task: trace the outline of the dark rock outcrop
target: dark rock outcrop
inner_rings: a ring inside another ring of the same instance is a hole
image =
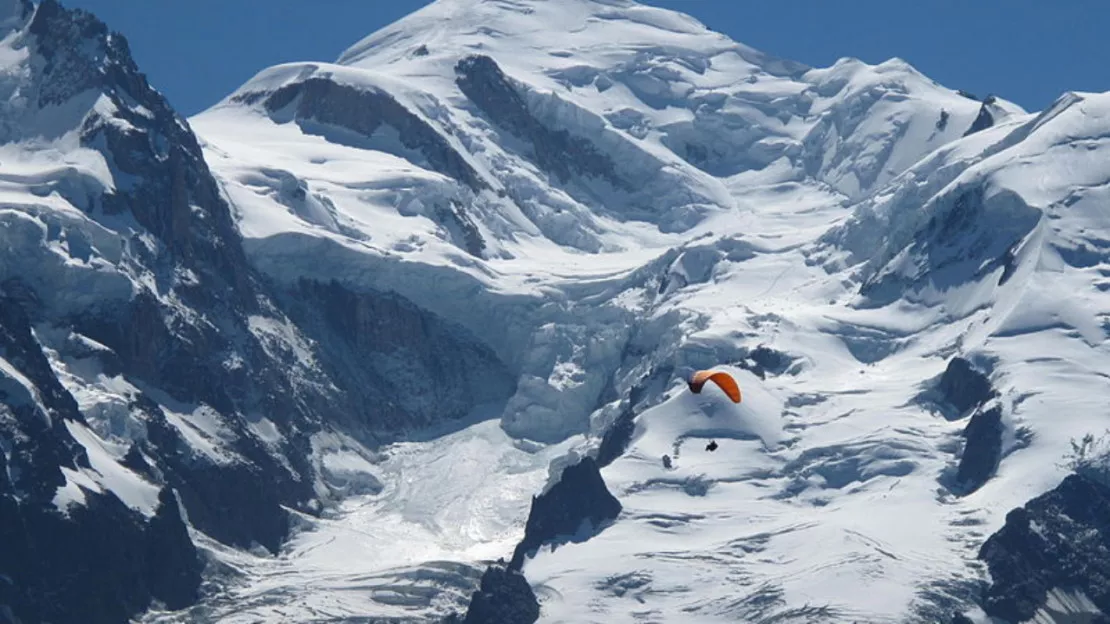
[[[609,465],[623,454],[631,441],[632,436],[635,430],[635,420],[636,414],[631,406],[623,410],[609,427],[605,430],[596,455],[596,461],[599,467],[604,467]]]
[[[988,128],[995,124],[995,115],[990,114],[990,106],[995,100],[992,95],[988,95],[987,99],[983,101],[981,107],[979,107],[979,113],[975,120],[971,122],[971,127],[963,135],[967,136]]]
[[[54,374],[40,346],[33,336],[30,321],[20,304],[0,291],[0,356],[21,372],[21,380],[0,369],[0,453],[5,455],[7,489],[12,495],[36,505],[48,505],[57,488],[66,483],[61,468],[75,469],[90,466],[85,451],[69,434],[65,426],[66,418],[82,422],[75,400],[61,385]],[[25,387],[24,379],[32,386]]]
[[[437,206],[433,211],[433,216],[437,222],[444,226],[454,243],[472,255],[482,257],[486,244],[478,227],[470,216],[458,202],[452,201],[447,206]]]
[[[81,128],[81,144],[104,154],[120,181],[116,189],[97,199],[63,192],[76,205],[85,208],[95,219],[100,213],[117,214],[126,211],[169,249],[175,262],[198,271],[204,276],[193,295],[215,298],[224,293],[220,289],[204,294],[219,282],[243,289],[249,274],[231,215],[204,161],[199,144],[186,123],[148,83],[132,58],[125,37],[111,31],[91,13],[63,8],[56,0],[44,0],[38,7],[28,27],[31,51],[43,60],[31,64],[40,106],[59,105],[88,90],[96,90],[112,104],[88,110]],[[165,255],[154,251],[149,261]]]
[[[533,498],[525,530],[525,536],[516,548],[509,566],[509,570],[520,570],[526,556],[532,556],[544,543],[580,539],[580,532],[584,529],[597,532],[605,522],[615,519],[621,511],[622,507],[618,500],[609,492],[600,473],[598,463],[588,456],[577,463],[565,468],[558,482],[546,492]]]
[[[977,411],[972,417],[963,433],[966,441],[959,463],[956,476],[955,490],[962,494],[968,494],[980,488],[992,476],[998,465],[1001,458],[1003,429],[1001,408],[997,405],[988,409]]]
[[[935,125],[936,130],[943,132],[947,127],[950,116],[947,110],[942,109],[939,116],[938,120]]]
[[[463,623],[468,624],[531,624],[538,620],[540,612],[540,606],[534,593],[523,575],[502,565],[493,565],[486,570],[482,577],[480,587],[473,595]]]
[[[20,372],[35,383],[39,400],[52,418],[63,418],[83,423],[84,419],[79,410],[77,403],[57,378],[39,343],[32,333],[32,323],[30,313],[34,312],[34,296],[22,282],[13,279],[0,286],[0,354]],[[5,401],[9,406],[15,404],[15,397],[0,397],[10,399]]]
[[[0,603],[23,622],[128,622],[130,617],[148,608],[155,599],[173,608],[194,601],[200,581],[200,564],[179,516],[174,520],[171,512],[162,510],[149,524],[112,494],[82,490],[83,501],[70,505],[64,514],[51,503],[21,499],[9,492],[0,494],[0,539],[5,546],[0,554],[0,577],[6,580],[0,591]]]
[[[85,490],[82,504],[71,505],[66,515],[56,510],[50,502],[37,503],[4,496],[0,508],[0,534],[4,539],[4,549],[0,559],[0,574],[11,580],[7,602],[15,616],[27,622],[77,623],[94,621],[123,623],[150,604],[151,595],[146,581],[143,522],[137,513],[127,508],[116,497]]]
[[[1045,607],[1049,591],[1060,589],[1084,594],[1103,613],[1086,618],[1065,621],[1107,622],[1110,611],[1110,487],[1089,478],[1073,474],[1064,479],[1057,487],[1009,513],[1004,526],[984,543],[979,552],[979,558],[988,564],[991,582],[983,598],[983,608],[990,615],[1011,622],[1027,621],[1040,609]]]
[[[958,356],[951,359],[939,381],[938,388],[943,400],[955,408],[957,413],[948,419],[952,420],[962,417],[971,409],[981,405],[996,395],[995,391],[986,375],[974,367],[968,360]]]
[[[531,157],[539,167],[565,183],[575,174],[600,178],[606,180],[618,188],[631,189],[631,185],[619,175],[615,164],[609,156],[603,153],[587,138],[571,135],[567,130],[550,128],[536,118],[517,89],[493,59],[484,55],[474,55],[463,58],[456,65],[456,82],[465,95],[495,124],[531,145],[532,151]]]
[[[189,537],[187,529],[181,516],[177,498],[169,487],[164,487],[159,493],[159,506],[147,529],[146,542],[146,576],[152,596],[160,601],[169,609],[182,609],[194,603],[197,598],[203,566],[196,549]]]
[[[536,597],[521,571],[525,557],[534,555],[543,544],[583,540],[583,530],[598,531],[604,523],[616,519],[622,508],[620,503],[608,490],[600,473],[598,463],[592,458],[587,457],[564,469],[557,483],[541,495],[533,497],[524,537],[515,549],[512,559],[506,566],[503,561],[489,567],[483,575],[480,589],[472,595],[465,619],[460,620],[458,616],[448,617],[447,623],[465,622],[469,624],[530,624],[538,619],[540,608]]]
[[[276,554],[289,530],[289,515],[281,506],[291,499],[281,489],[288,474],[273,457],[249,438],[243,438],[234,446],[242,460],[219,464],[196,454],[177,429],[168,422],[162,409],[146,396],[139,396],[131,407],[133,413],[141,415],[147,430],[146,455],[157,460],[161,481],[174,489],[194,526],[215,539],[229,545],[247,548],[257,544]],[[301,492],[305,484],[296,484],[294,501],[306,500]]]
[[[667,364],[652,369],[641,377],[629,390],[627,404],[617,417],[604,432],[595,459],[599,467],[604,467],[610,464],[623,454],[631,441],[635,428],[635,416],[649,407],[657,398],[675,373],[673,365]],[[644,354],[631,343],[626,344],[622,359],[634,359]],[[615,400],[617,391],[615,387],[611,385],[606,390],[612,397],[603,397],[602,401]]]
[[[768,374],[780,375],[786,372],[796,359],[785,353],[760,344],[748,354],[747,358],[739,363],[740,367],[751,371],[761,379],[765,379]]]

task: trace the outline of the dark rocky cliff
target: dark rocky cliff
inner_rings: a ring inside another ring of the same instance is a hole
[[[68,432],[66,422],[85,422],[72,397],[59,383],[36,340],[22,306],[8,297],[0,297],[0,356],[20,369],[27,383],[8,374],[0,375],[0,490],[0,588],[0,603],[22,622],[124,622],[156,600],[172,607],[185,605],[196,598],[202,564],[181,520],[172,491],[163,488],[157,513],[149,522],[138,512],[125,506],[115,495],[69,484],[80,492],[81,504],[59,505],[55,494],[78,470],[90,468],[88,455]]]
[[[473,595],[465,617],[461,621],[465,624],[531,624],[538,620],[540,613],[540,606],[535,595],[524,576],[518,572],[498,564],[488,567],[482,577],[480,587]],[[457,617],[448,622],[460,622]]]
[[[522,567],[525,557],[535,553],[542,545],[563,539],[567,540],[580,539],[579,533],[584,529],[592,533],[600,529],[603,524],[616,518],[622,509],[620,503],[608,490],[600,473],[598,464],[593,458],[585,457],[575,464],[565,468],[559,480],[547,491],[533,499],[525,530],[525,536],[516,548],[509,566],[512,570],[518,570]]]
[[[1011,622],[1024,622],[1045,608],[1057,621],[1110,622],[1110,489],[1105,484],[1074,473],[1064,479],[1057,487],[1009,513],[1004,526],[983,544],[978,557],[988,564],[991,582],[983,597],[983,607],[989,615]],[[1084,595],[1099,612],[1086,614],[1051,613],[1048,596],[1052,590]]]

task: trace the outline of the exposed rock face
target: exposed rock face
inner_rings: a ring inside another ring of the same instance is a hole
[[[630,405],[620,413],[617,418],[604,433],[597,452],[596,461],[599,467],[604,467],[610,464],[622,455],[628,447],[635,429],[635,418],[636,414]]]
[[[955,408],[957,412],[951,419],[962,417],[969,410],[984,403],[996,394],[987,376],[977,369],[967,360],[961,357],[953,357],[950,361],[939,382],[939,390],[944,400]]]
[[[152,596],[160,601],[169,609],[179,609],[189,606],[197,599],[203,565],[189,536],[180,512],[178,500],[170,488],[164,487],[159,493],[159,506],[156,514],[149,524],[146,539],[146,574]]]
[[[982,487],[995,471],[1001,458],[1003,429],[1001,407],[996,405],[988,409],[977,411],[970,420],[963,434],[966,440],[959,464],[956,477],[956,490],[963,494],[970,493]]]
[[[169,423],[163,410],[150,400],[139,398],[132,406],[133,413],[141,414],[146,424],[148,438],[142,444],[146,455],[156,463],[163,482],[175,489],[193,526],[225,544],[246,548],[258,544],[276,554],[289,529],[289,520],[282,505],[287,500],[275,482],[287,474],[275,459],[248,438],[241,440],[238,446],[244,460],[226,464],[218,464],[196,456],[178,429]],[[298,491],[305,486],[296,484]]]
[[[94,491],[74,484],[67,486],[79,492],[80,504],[59,503],[55,493],[71,479],[66,475],[91,466],[84,448],[67,432],[66,421],[85,423],[73,398],[60,384],[34,337],[22,306],[8,297],[0,297],[0,356],[21,370],[23,379],[0,373],[0,545],[0,579],[0,606],[24,622],[124,622],[156,600],[172,606],[183,605],[195,599],[200,580],[201,563],[182,522],[172,493],[163,489],[162,505],[149,523],[139,513],[125,506],[114,494]]]
[[[525,530],[525,536],[515,550],[509,569],[520,570],[525,557],[536,552],[543,544],[560,539],[575,539],[586,523],[596,532],[604,522],[617,518],[622,508],[620,503],[608,490],[601,476],[597,462],[588,456],[578,463],[567,467],[563,472],[559,481],[546,492],[533,498]]]
[[[967,136],[994,126],[995,119],[988,107],[995,102],[994,96],[988,96],[983,102],[978,115],[964,135]]]
[[[987,482],[997,469],[1002,456],[1004,426],[1002,408],[995,399],[998,395],[986,374],[965,358],[957,356],[951,359],[935,387],[922,396],[937,406],[947,421],[956,421],[971,416],[961,435],[964,441],[955,475],[942,477],[946,486],[959,495],[967,495],[977,490]]]
[[[150,604],[151,594],[144,572],[146,567],[143,524],[136,513],[128,509],[114,496],[85,491],[83,505],[71,508],[68,516],[63,516],[49,504],[35,504],[5,496],[0,511],[0,529],[5,541],[5,555],[0,565],[0,573],[9,578],[12,584],[7,603],[20,620],[59,622],[126,622],[131,615],[144,609]]]
[[[489,567],[482,576],[480,589],[474,593],[464,620],[465,624],[531,624],[539,620],[540,606],[536,597],[524,576],[499,564]]]
[[[979,557],[987,563],[992,581],[983,599],[984,610],[990,615],[1011,622],[1025,622],[1043,610],[1055,621],[1096,622],[1110,621],[1110,531],[1110,487],[1080,475],[1071,475],[1064,479],[1057,487],[1009,513],[1004,526],[987,540],[980,550]],[[1049,593],[1053,591],[1084,595],[1101,613],[1084,615],[1053,613],[1048,601]]]
[[[482,257],[486,244],[478,227],[462,205],[452,200],[448,205],[439,205],[434,208],[433,215],[436,221],[445,227],[449,235],[456,245],[465,250],[472,255]]]
[[[55,0],[46,0],[39,5],[27,29],[33,50],[44,62],[32,64],[39,106],[58,105],[91,91],[112,103],[87,112],[81,128],[81,143],[106,155],[120,180],[116,191],[96,198],[61,192],[90,213],[117,214],[126,210],[172,252],[175,261],[203,273],[204,288],[195,288],[195,296],[216,299],[224,290],[209,291],[221,281],[242,293],[248,276],[242,252],[231,216],[203,159],[197,140],[181,117],[176,114],[161,95],[148,84],[131,57],[125,37],[108,31],[107,27],[88,12],[63,9]],[[166,254],[152,249],[150,261]]]
[[[21,107],[0,110],[0,142],[14,142],[25,133],[52,131],[73,138],[107,165],[111,186],[79,170],[46,175],[33,191],[39,198],[55,194],[77,209],[68,214],[38,206],[6,212],[15,224],[30,224],[30,236],[12,240],[25,247],[0,250],[0,360],[0,536],[0,612],[27,622],[123,622],[157,602],[170,608],[184,608],[197,598],[202,565],[178,507],[180,502],[192,526],[227,544],[246,548],[258,544],[275,553],[289,532],[285,505],[306,511],[318,508],[309,437],[325,425],[323,416],[347,400],[311,361],[313,348],[286,319],[247,261],[230,212],[187,124],[147,82],[130,57],[126,41],[86,12],[66,10],[53,0],[21,5],[23,21],[12,26],[30,58],[11,78],[25,96]],[[151,519],[96,483],[88,453],[72,432],[79,429],[128,449],[126,457],[106,459],[161,494]],[[103,377],[114,378],[122,389],[104,411],[83,415],[72,393]],[[29,255],[37,241],[63,243],[71,261]],[[79,288],[66,286],[84,279],[107,280]],[[370,422],[378,413],[373,406],[360,412]]]
[[[749,353],[748,357],[739,363],[741,367],[751,371],[761,379],[765,379],[768,374],[777,375],[784,374],[794,362],[796,358],[780,351],[775,350],[764,345],[759,345]]]
[[[62,467],[73,469],[90,466],[85,451],[65,430],[65,419],[84,422],[74,399],[59,383],[32,332],[29,318],[20,303],[0,291],[0,356],[16,367],[24,379],[0,370],[0,448],[6,456],[7,472],[4,477],[10,480],[9,493],[41,505],[49,504],[57,488],[65,484]]]
[[[619,502],[608,490],[600,474],[598,463],[593,458],[585,457],[577,463],[564,469],[558,482],[546,492],[533,498],[524,537],[515,549],[512,559],[507,566],[500,562],[487,568],[482,578],[480,590],[473,594],[464,622],[468,624],[530,624],[539,618],[540,607],[535,595],[521,571],[526,556],[532,555],[545,543],[581,539],[583,529],[598,530],[602,524],[617,517],[622,508]],[[449,618],[447,622],[459,622],[457,618]]]
[[[311,378],[312,372],[279,364],[252,330],[252,318],[281,319],[246,260],[231,214],[203,158],[199,144],[185,122],[146,81],[131,59],[126,41],[86,12],[66,10],[51,0],[39,6],[29,27],[36,50],[46,61],[36,79],[51,103],[75,94],[73,85],[98,91],[112,106],[98,106],[85,116],[80,135],[83,144],[104,154],[118,180],[116,190],[99,195],[67,197],[95,219],[107,221],[129,214],[153,238],[143,242],[137,234],[124,243],[123,271],[152,276],[155,288],[138,287],[131,299],[103,301],[97,306],[65,311],[43,310],[43,320],[88,337],[107,347],[107,354],[123,376],[187,403],[207,405],[226,416],[237,460],[223,466],[193,454],[153,401],[135,398],[134,418],[148,427],[148,438],[140,441],[161,464],[162,477],[177,490],[198,528],[236,544],[259,542],[274,550],[285,534],[279,502],[299,507],[312,496],[310,470],[302,452],[289,452],[306,444],[307,426],[285,440],[286,461],[279,461],[249,431],[245,414],[262,414],[280,427],[315,420],[296,396],[306,385],[290,382],[293,374]],[[265,500],[267,522],[254,514],[230,511],[253,506],[258,499]],[[30,284],[32,291],[50,287],[45,284]]]

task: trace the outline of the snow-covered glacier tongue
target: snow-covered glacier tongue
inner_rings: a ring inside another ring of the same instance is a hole
[[[716,34],[690,17],[625,0],[439,0],[358,42],[332,63],[290,63],[265,69],[208,111],[182,120],[136,69],[124,40],[90,16],[47,1],[1,3],[0,230],[0,537],[17,547],[0,555],[0,612],[29,621],[146,621],[847,622],[1052,621],[1110,611],[1097,579],[1105,568],[1103,512],[1106,486],[1095,439],[1068,465],[1072,441],[1105,429],[1110,231],[1105,217],[1107,96],[1075,92],[1036,115],[994,96],[981,100],[941,87],[898,58],[874,66],[846,58],[823,70],[776,58]],[[714,392],[688,393],[682,377],[707,366],[727,369],[744,389],[740,406]]]

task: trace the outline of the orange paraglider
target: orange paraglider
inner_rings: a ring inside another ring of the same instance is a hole
[[[723,371],[703,370],[699,370],[694,373],[688,382],[688,386],[693,393],[700,393],[706,381],[712,381],[724,391],[734,403],[740,403],[742,399],[741,391],[736,381],[731,375]]]

